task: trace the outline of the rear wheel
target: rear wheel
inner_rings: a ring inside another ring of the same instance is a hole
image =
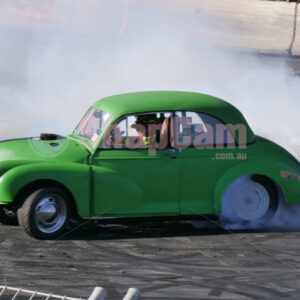
[[[254,221],[260,224],[267,224],[276,212],[278,205],[278,192],[273,182],[266,177],[258,175],[248,175],[239,178],[232,183],[227,189],[222,200],[222,209],[221,218],[228,223],[242,223],[245,225],[250,222]]]
[[[59,187],[49,186],[38,188],[28,193],[17,213],[19,223],[29,235],[41,239],[57,239],[63,234],[68,224],[70,213],[70,202],[68,194]]]

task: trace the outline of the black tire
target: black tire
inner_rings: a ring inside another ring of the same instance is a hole
[[[29,235],[39,239],[58,239],[64,234],[70,217],[70,202],[69,195],[61,188],[54,186],[44,186],[31,190],[27,195],[23,201],[17,212],[18,219],[19,223]]]
[[[10,209],[6,207],[0,207],[0,222],[5,225],[18,225],[17,214],[15,210]]]
[[[227,189],[222,200],[222,212],[220,215],[220,219],[227,224],[242,224],[242,228],[247,228],[247,225],[254,224],[261,226],[268,224],[278,209],[279,197],[277,189],[274,183],[268,177],[257,175],[246,175],[235,180]],[[251,192],[255,199],[251,199]]]

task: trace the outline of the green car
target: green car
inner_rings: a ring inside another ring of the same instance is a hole
[[[104,98],[94,104],[86,113],[72,134],[66,137],[45,133],[39,137],[4,141],[0,143],[0,219],[2,223],[19,223],[29,235],[42,239],[54,239],[65,235],[70,219],[97,219],[116,222],[129,219],[157,217],[164,219],[169,218],[192,218],[203,215],[215,215],[227,218],[229,223],[232,219],[244,222],[269,222],[276,211],[281,198],[288,204],[297,204],[300,200],[300,165],[298,160],[278,145],[264,138],[255,135],[242,115],[235,107],[220,99],[199,93],[167,91],[155,91],[123,94]]]

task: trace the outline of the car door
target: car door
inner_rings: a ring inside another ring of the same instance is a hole
[[[217,181],[226,170],[246,157],[245,149],[238,149],[235,145],[235,140],[226,126],[219,120],[209,115],[193,112],[182,111],[175,113],[173,129],[174,133],[173,146],[181,151],[178,157],[181,179],[180,202],[180,212],[183,214],[207,214],[214,213],[213,206],[213,195]]]
[[[155,215],[173,215],[179,213],[179,169],[177,155],[167,149],[168,143],[162,147],[156,139],[155,149],[142,143],[138,136],[135,123],[139,115],[127,115],[119,119],[108,134],[103,140],[93,157],[92,165],[93,187],[93,192],[92,215],[97,216],[105,215],[124,216]],[[171,113],[161,112],[156,114],[158,120],[162,120],[170,117]]]

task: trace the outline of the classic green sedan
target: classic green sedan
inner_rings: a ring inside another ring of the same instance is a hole
[[[194,217],[204,215],[215,215],[244,222],[269,222],[276,211],[281,197],[287,205],[300,202],[300,165],[298,160],[278,145],[264,138],[255,135],[242,115],[235,107],[220,99],[199,93],[167,91],[153,91],[123,94],[104,98],[94,104],[86,113],[72,134],[65,137],[50,133],[42,133],[40,137],[4,141],[0,143],[0,220],[4,223],[19,223],[29,235],[42,239],[55,239],[65,234],[70,220],[75,218],[109,220],[116,222],[129,219],[159,217],[163,219],[168,218]]]

